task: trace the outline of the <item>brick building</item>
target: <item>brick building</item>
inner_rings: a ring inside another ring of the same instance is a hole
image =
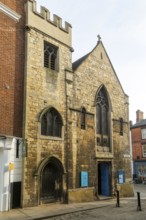
[[[1,0],[0,3],[0,101],[1,99],[0,106],[0,159],[1,163],[0,170],[0,211],[7,211],[10,207],[20,206],[21,185],[22,175],[22,170],[21,148],[19,152],[19,145],[21,141],[22,137],[23,109],[23,96],[24,84],[23,86],[24,70],[25,41],[24,32],[25,19],[24,12],[24,0]],[[10,170],[10,166],[14,164],[16,170]],[[11,184],[11,203],[10,198],[9,187]]]
[[[135,124],[131,126],[131,132],[132,150],[133,168],[133,174],[134,178],[138,178],[142,180],[145,178],[146,178],[146,119],[143,118],[143,112],[139,110],[137,110],[136,113],[136,122]]]

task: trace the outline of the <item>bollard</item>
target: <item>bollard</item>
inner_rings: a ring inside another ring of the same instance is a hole
[[[117,200],[116,207],[120,207],[120,202],[119,195],[119,191],[117,189]]]
[[[137,192],[137,203],[138,201],[137,211],[142,211],[141,206],[140,193],[141,192]]]

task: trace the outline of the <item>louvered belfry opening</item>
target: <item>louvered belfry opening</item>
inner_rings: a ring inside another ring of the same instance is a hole
[[[44,67],[49,68],[53,70],[57,70],[57,54],[58,48],[51,44],[47,42],[44,42]]]

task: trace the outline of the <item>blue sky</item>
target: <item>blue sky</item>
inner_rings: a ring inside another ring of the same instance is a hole
[[[146,0],[101,0],[62,0],[37,0],[38,9],[40,5],[42,5],[49,9],[51,14],[56,14],[64,20],[72,24],[72,45],[74,49],[73,60],[74,61],[92,50],[96,44],[97,40],[97,35],[100,34],[102,38],[102,41],[117,74],[125,92],[129,97],[129,107],[130,111],[129,118],[134,124],[136,120],[136,110],[139,109],[144,112],[144,118],[146,118],[146,81],[145,77],[146,73]]]

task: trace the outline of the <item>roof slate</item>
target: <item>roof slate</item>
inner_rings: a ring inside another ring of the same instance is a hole
[[[95,47],[95,48],[91,49],[93,50],[91,51],[82,57],[75,61],[72,65],[72,69],[75,71],[86,58],[87,58],[98,45],[99,43],[103,43],[101,42],[103,41],[98,41]],[[102,45],[103,45],[104,44],[102,44]]]
[[[77,66],[81,66],[80,65],[86,58],[86,56],[87,58],[90,53],[89,53],[87,54],[75,61],[72,65],[73,70],[75,70],[79,67]]]
[[[146,119],[141,120],[140,122],[138,122],[131,126],[131,128],[141,127],[146,126]]]

